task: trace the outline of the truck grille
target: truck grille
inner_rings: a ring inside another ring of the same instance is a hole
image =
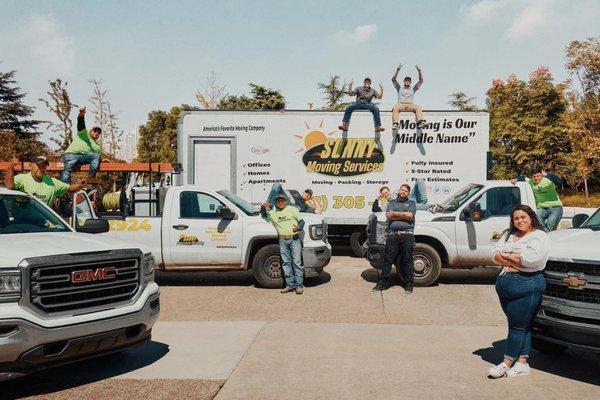
[[[549,283],[547,283],[547,287],[544,294],[545,296],[574,301],[596,304],[600,304],[600,290],[589,289],[585,289],[581,290],[571,289],[566,286]]]
[[[45,312],[52,313],[70,311],[112,304],[129,300],[136,294],[140,284],[139,263],[138,259],[128,259],[126,260],[112,260],[99,263],[92,263],[52,266],[41,266],[31,268],[30,277],[30,300],[33,305]],[[111,271],[102,277],[103,270]]]
[[[589,276],[600,276],[600,265],[596,264],[587,263],[574,263],[555,261],[548,261],[546,268],[547,271],[557,272],[566,274],[570,272],[575,273],[583,273]]]

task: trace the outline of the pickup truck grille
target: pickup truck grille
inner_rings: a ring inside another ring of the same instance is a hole
[[[30,302],[36,307],[47,313],[53,313],[77,310],[117,303],[129,300],[134,297],[140,285],[139,261],[135,259],[128,259],[124,260],[112,260],[94,263],[32,267],[30,271]]]
[[[556,261],[548,261],[546,268],[547,271],[563,273],[566,274],[570,272],[573,273],[583,273],[589,276],[600,276],[600,265],[596,264],[577,263],[573,263]]]
[[[545,296],[574,301],[596,304],[600,304],[600,290],[589,289],[585,289],[581,290],[571,289],[567,286],[560,285],[551,283],[547,283],[547,287],[544,294]]]

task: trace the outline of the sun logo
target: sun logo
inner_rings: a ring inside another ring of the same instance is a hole
[[[304,135],[298,134],[294,134],[294,136],[304,141],[304,146],[297,151],[297,153],[310,149],[320,144],[324,144],[328,137],[332,135],[338,131],[335,130],[326,134],[321,131],[323,127],[323,118],[319,125],[319,129],[312,130],[306,121],[304,123],[307,131]]]

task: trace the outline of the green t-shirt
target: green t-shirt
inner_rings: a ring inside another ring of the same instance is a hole
[[[279,210],[273,209],[267,212],[268,219],[272,222],[280,236],[291,236],[296,234],[293,230],[294,227],[298,225],[298,224],[301,219],[300,212],[297,207],[291,206],[286,206],[283,210]]]
[[[64,153],[80,154],[95,153],[100,154],[101,150],[100,144],[95,141],[89,134],[89,133],[85,128],[77,133],[73,140]]]
[[[535,183],[531,178],[526,178],[526,181],[529,183],[533,190],[537,208],[543,208],[560,207],[563,205],[556,190],[555,184],[548,178],[544,177],[539,184],[535,184]]]
[[[50,206],[52,206],[54,199],[67,193],[70,185],[47,175],[43,175],[41,182],[36,181],[30,172],[26,174],[20,174],[14,177],[14,188],[17,190],[22,191],[34,197]]]

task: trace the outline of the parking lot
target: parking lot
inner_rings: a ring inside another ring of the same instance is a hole
[[[378,275],[363,259],[351,257],[347,251],[338,251],[323,275],[309,282],[303,296],[256,287],[250,273],[161,275],[161,313],[150,344],[115,355],[33,374],[23,379],[2,383],[3,398],[68,399],[183,398],[197,399],[376,398],[506,398],[526,391],[528,399],[563,399],[566,392],[571,399],[597,398],[600,393],[600,357],[570,351],[560,357],[534,353],[531,360],[532,376],[513,379],[490,380],[486,376],[487,368],[501,360],[507,327],[493,287],[498,268],[486,268],[444,272],[438,286],[417,289],[408,296],[399,286],[380,293],[370,292]]]

